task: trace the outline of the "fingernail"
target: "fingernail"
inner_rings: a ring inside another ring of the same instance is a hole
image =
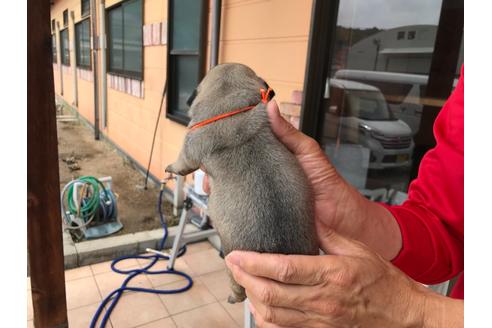
[[[227,255],[225,259],[227,263],[238,266],[240,266],[240,257],[239,255],[235,253],[230,253],[232,254]]]

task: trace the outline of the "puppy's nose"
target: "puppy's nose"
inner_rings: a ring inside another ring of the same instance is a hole
[[[270,87],[267,82],[263,80],[263,81],[265,85],[265,90],[270,90],[268,96],[268,101],[270,101],[275,95],[275,93],[273,89],[271,88]]]

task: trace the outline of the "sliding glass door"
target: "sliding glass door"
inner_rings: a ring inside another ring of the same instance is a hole
[[[369,198],[390,203],[400,203],[405,199],[409,182],[415,177],[422,155],[435,144],[432,127],[435,118],[457,81],[463,59],[463,2],[440,0],[391,0],[343,0],[332,4],[325,20],[312,21],[311,35],[325,29],[326,40],[311,37],[310,50],[316,49],[316,42],[330,42],[325,58],[315,60],[319,53],[309,53],[308,71],[323,72],[322,86],[305,83],[306,97],[313,94],[312,89],[318,88],[319,101],[306,104],[303,110],[306,115],[301,127],[316,138],[340,173],[353,185]],[[331,15],[330,27],[320,25],[327,24]]]

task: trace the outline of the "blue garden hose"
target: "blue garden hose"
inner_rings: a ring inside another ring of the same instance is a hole
[[[129,275],[127,277],[119,288],[113,291],[102,301],[92,319],[90,328],[96,328],[96,324],[105,306],[109,303],[110,304],[101,321],[100,328],[104,328],[111,314],[124,292],[125,291],[133,291],[157,294],[174,294],[186,291],[192,287],[193,282],[191,277],[186,273],[170,269],[154,271],[149,270],[160,260],[168,260],[170,257],[162,255],[157,254],[153,255],[143,255],[123,256],[116,259],[111,263],[111,267],[114,272]],[[184,277],[187,281],[187,285],[181,288],[177,289],[164,290],[135,287],[129,287],[127,286],[133,278],[143,273],[146,274],[172,274]],[[116,268],[116,264],[127,259],[150,259],[151,261],[148,265],[141,269],[121,270]],[[158,211],[160,218],[160,220],[164,233],[159,245],[159,250],[163,250],[168,235],[168,231],[162,210],[162,199],[164,188],[161,188],[158,200]],[[186,251],[186,245],[179,249],[177,256],[178,257],[182,256]]]

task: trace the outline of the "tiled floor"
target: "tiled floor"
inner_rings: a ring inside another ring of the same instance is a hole
[[[186,254],[177,260],[175,269],[190,274],[194,281],[193,287],[184,293],[171,295],[161,295],[133,292],[126,292],[111,315],[110,322],[106,327],[121,328],[174,328],[178,327],[189,328],[237,328],[242,327],[243,317],[243,304],[229,305],[226,300],[229,294],[228,279],[225,269],[224,261],[220,258],[218,252],[207,242],[189,245]],[[111,272],[110,262],[106,262],[65,271],[69,327],[74,328],[87,328],[100,302],[109,292],[118,287],[126,276]],[[132,280],[131,286],[164,289],[177,288],[185,284],[184,278],[174,275],[142,275]],[[118,268],[137,268],[145,265],[145,261],[129,260],[120,264]],[[28,327],[33,327],[31,295],[29,290],[28,295]],[[164,269],[167,263],[163,262],[155,265],[154,270]],[[27,288],[31,289],[29,279]]]

